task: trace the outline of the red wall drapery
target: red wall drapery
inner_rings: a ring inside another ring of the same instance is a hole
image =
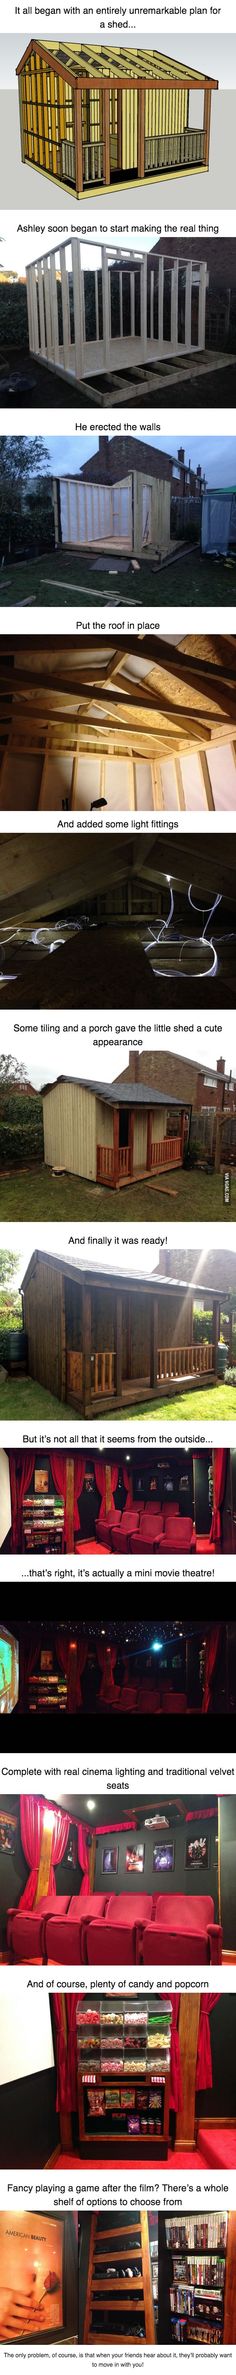
[[[208,1995],[206,1999],[201,1997],[196,2072],[196,2093],[201,2090],[211,2088],[213,2083],[210,2026],[210,2014],[219,1999],[218,1994]]]
[[[63,1859],[68,1839],[70,1826],[70,1817],[58,1809],[48,1808],[44,1801],[28,1793],[20,1798],[20,1816],[22,1845],[26,1860],[30,1867],[29,1875],[24,1892],[19,1901],[28,1911],[34,1906],[37,1885],[44,1821],[47,1811],[54,1816],[51,1843],[51,1858],[48,1889],[48,1894],[54,1894],[56,1889],[54,1869]]]
[[[224,1499],[226,1481],[227,1461],[227,1449],[217,1449],[213,1454],[213,1512],[210,1536],[210,1540],[217,1542],[221,1542],[221,1510],[223,1505]]]
[[[105,1461],[94,1457],[94,1473],[97,1489],[101,1497],[101,1504],[99,1512],[99,1517],[104,1517],[106,1512],[106,1465]]]
[[[74,1528],[77,1532],[81,1530],[81,1523],[78,1503],[83,1488],[86,1466],[86,1460],[84,1455],[78,1453],[74,1460]]]
[[[100,1693],[100,1703],[110,1702],[113,1693],[115,1697],[115,1668],[117,1656],[117,1644],[110,1645],[103,1641],[97,1644],[97,1654],[99,1666],[102,1673],[102,1681]]]
[[[87,1841],[87,1828],[82,1822],[78,1822],[78,1859],[82,1872],[83,1876],[81,1885],[80,1894],[85,1893],[89,1893],[90,1889],[89,1866],[89,1853]]]
[[[66,1539],[66,1460],[65,1454],[50,1448],[50,1462],[52,1478],[56,1493],[63,1497],[64,1509],[63,1548],[67,1546]]]
[[[44,1808],[42,1800],[28,1793],[20,1797],[20,1821],[22,1846],[26,1861],[30,1868],[27,1883],[19,1901],[21,1906],[23,1905],[29,1910],[34,1906],[42,1838]]]
[[[33,1476],[35,1464],[35,1452],[21,1455],[21,1466],[18,1473],[17,1469],[16,1454],[9,1451],[10,1484],[11,1490],[12,1536],[12,1549],[20,1548],[21,1541],[21,1519],[23,1500],[29,1491]]]
[[[206,1651],[205,1676],[202,1710],[203,1714],[207,1714],[211,1708],[212,1693],[216,1666],[221,1639],[223,1636],[223,1623],[215,1621],[212,1625],[210,1633],[207,1640]]]
[[[96,1837],[103,1836],[107,1836],[111,1833],[120,1833],[125,1832],[129,1835],[130,1830],[136,1830],[136,1818],[134,1815],[130,1820],[126,1819],[126,1821],[117,1823],[113,1822],[109,1824],[107,1823],[101,1826],[96,1824]]]

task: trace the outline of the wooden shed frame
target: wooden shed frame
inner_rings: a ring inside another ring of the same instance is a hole
[[[201,1342],[194,1343],[193,1312],[196,1300],[204,1305],[208,1295],[206,1284],[202,1290],[196,1279],[190,1285],[168,1278],[108,1270],[98,1265],[74,1261],[35,1249],[23,1280],[23,1324],[27,1331],[29,1373],[61,1400],[85,1416],[142,1402],[150,1403],[191,1390],[212,1386],[217,1383],[217,1349],[220,1330],[220,1308],[224,1298],[217,1287],[209,1289],[209,1303],[212,1313],[212,1341],[204,1341],[204,1309]],[[224,1308],[236,1305],[236,1296],[225,1294]]]
[[[215,80],[161,54],[140,50],[123,50],[106,46],[58,43],[45,44],[31,37],[18,66],[22,158],[80,196],[89,189],[108,190],[148,181],[208,170],[209,161],[211,92],[219,87]],[[189,124],[189,97],[196,91],[203,93],[203,121],[201,127]]]
[[[201,802],[210,813],[215,807],[211,753],[222,748],[222,778],[224,783],[224,747],[230,750],[235,777],[234,804],[236,808],[236,712],[234,639],[224,638],[224,667],[219,637],[211,640],[211,656],[205,654],[205,638],[189,637],[173,648],[163,639],[132,637],[132,646],[105,638],[105,646],[87,638],[57,643],[50,639],[50,665],[44,638],[34,639],[34,663],[28,638],[22,652],[20,638],[9,640],[15,663],[10,671],[5,646],[0,656],[0,809],[22,807],[59,811],[65,798],[70,809],[87,814],[96,799],[107,800],[107,812],[117,810],[117,771],[119,767],[119,812],[165,812],[167,805],[165,782],[165,762],[170,760],[173,773],[173,793],[168,781],[168,807],[186,811],[187,804],[185,761],[197,754]],[[145,798],[141,786],[140,764],[146,767]]]
[[[55,531],[55,545],[74,550],[112,552],[139,557],[147,552],[163,557],[171,550],[170,518],[171,490],[171,479],[152,474],[152,451],[150,447],[150,462],[146,470],[131,468],[119,476],[119,465],[113,481],[83,477],[78,474],[68,474],[52,481]]]
[[[120,371],[150,365],[151,385],[153,364],[161,360],[205,351],[206,290],[208,275],[207,264],[190,259],[184,263],[176,256],[166,259],[137,250],[101,244],[101,265],[89,266],[91,324],[86,299],[86,261],[82,265],[80,240],[74,236],[37,258],[26,267],[29,344],[31,354],[68,381],[89,382],[92,374],[115,374]],[[165,305],[166,275],[169,283],[169,336],[165,329]],[[114,296],[118,327],[114,326]],[[97,391],[91,388],[92,400]]]
[[[185,1147],[189,1139],[191,1116],[191,1102],[145,1086],[115,1083],[107,1084],[60,1076],[55,1082],[46,1083],[42,1090],[44,1141],[44,1160],[50,1169],[58,1169],[114,1190],[119,1190],[144,1178],[158,1176],[159,1188],[162,1174],[182,1167]]]

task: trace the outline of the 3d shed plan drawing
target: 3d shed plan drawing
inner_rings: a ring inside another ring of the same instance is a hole
[[[208,169],[210,137],[211,91],[218,88],[216,80],[156,52],[62,43],[43,44],[31,38],[18,66],[22,159],[73,190],[79,198],[88,187],[109,189],[127,184]]]

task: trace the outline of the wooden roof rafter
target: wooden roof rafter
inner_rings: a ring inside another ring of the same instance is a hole
[[[193,89],[198,88],[211,90],[219,88],[216,79],[205,75],[157,52],[108,49],[103,45],[62,45],[55,43],[43,44],[38,36],[32,36],[16,68],[17,76],[21,73],[32,55],[37,53],[45,64],[77,88],[107,88],[146,89],[150,88]],[[136,63],[133,67],[133,54]]]

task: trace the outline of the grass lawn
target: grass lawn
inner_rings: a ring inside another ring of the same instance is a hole
[[[9,1377],[5,1383],[0,1385],[0,1420],[10,1418],[22,1420],[26,1418],[35,1419],[36,1423],[42,1416],[45,1420],[58,1417],[69,1420],[71,1413],[71,1404],[70,1409],[34,1380],[27,1376],[12,1379]]]
[[[166,1175],[166,1193],[163,1177],[160,1184],[156,1178],[123,1189],[119,1193],[90,1184],[73,1176],[56,1177],[42,1165],[39,1169],[0,1177],[0,1219],[35,1220],[40,1219],[62,1221],[113,1220],[114,1224],[124,1221],[156,1219],[190,1220],[205,1219],[236,1219],[236,1172],[231,1175],[231,1204],[225,1208],[223,1198],[223,1178],[222,1174],[184,1171]],[[168,1185],[172,1192],[168,1194]]]
[[[181,603],[191,606],[233,606],[236,602],[236,557],[225,560],[200,555],[200,549],[193,546],[190,553],[181,548],[178,558],[166,567],[160,568],[145,558],[134,570],[130,562],[125,569],[114,556],[112,566],[102,567],[95,556],[58,551],[39,556],[34,562],[31,558],[7,567],[1,578],[1,597],[3,606],[38,604],[42,607],[74,607],[77,600],[87,608],[89,604],[100,601],[126,604],[129,608],[141,603],[148,606],[169,607]]]
[[[162,1425],[163,1420],[173,1420],[176,1424],[177,1408],[180,1425],[187,1419],[197,1426],[200,1421],[222,1420],[235,1419],[236,1415],[236,1389],[219,1384],[211,1392],[210,1388],[184,1394],[178,1398],[178,1394],[169,1399],[161,1399],[156,1404],[138,1405],[136,1409],[130,1405],[128,1409],[122,1408],[122,1428],[125,1418],[139,1422],[141,1417],[152,1427],[155,1420]],[[121,1424],[121,1420],[115,1423]]]

